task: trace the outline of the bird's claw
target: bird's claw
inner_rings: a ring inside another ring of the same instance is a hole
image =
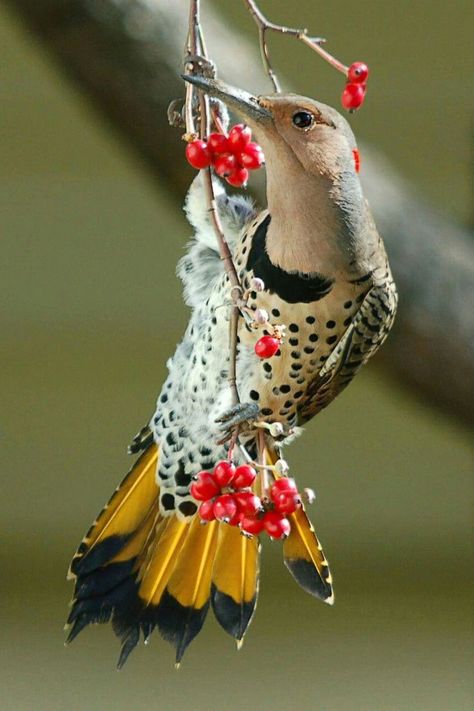
[[[255,420],[258,416],[259,412],[259,406],[255,403],[239,403],[223,413],[220,417],[216,419],[216,423],[220,423],[220,429],[224,436],[218,442],[219,446],[231,441],[237,436],[237,427],[239,432],[249,428],[255,424]]]
[[[214,421],[221,424],[220,430],[223,432],[223,437],[217,444],[223,444],[230,441],[235,432],[235,428],[238,427],[246,430],[254,428],[259,428],[267,430],[271,437],[276,440],[282,440],[289,436],[293,433],[293,429],[280,422],[268,422],[258,419],[260,411],[258,405],[255,403],[244,402],[246,403],[239,403],[228,410]],[[245,428],[241,427],[245,424]]]
[[[233,428],[238,425],[241,425],[247,422],[251,422],[256,419],[259,413],[259,406],[255,403],[250,403],[239,403],[228,410],[219,417],[215,421],[222,424],[221,430],[225,431]]]

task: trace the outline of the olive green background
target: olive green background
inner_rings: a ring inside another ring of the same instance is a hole
[[[64,649],[62,628],[71,588],[64,580],[69,558],[86,528],[129,466],[125,444],[150,415],[165,372],[165,363],[182,331],[187,317],[174,268],[190,233],[178,204],[156,186],[124,145],[48,60],[41,48],[3,8],[0,12],[1,163],[0,174],[2,324],[1,329],[1,579],[0,708],[6,711],[105,711],[138,710],[256,711],[385,709],[470,709],[472,702],[472,454],[467,430],[421,402],[372,364],[337,402],[308,426],[306,433],[289,451],[289,459],[301,484],[315,487],[318,497],[311,511],[335,576],[336,604],[332,609],[300,591],[282,566],[279,543],[264,546],[261,592],[257,613],[241,652],[210,617],[176,673],[171,648],[155,634],[148,648],[139,647],[121,673],[114,670],[118,646],[109,627],[88,629],[70,648]],[[469,2],[299,2],[293,6],[277,0],[261,4],[277,19],[308,26],[331,39],[330,47],[346,61],[362,58],[375,68],[365,109],[351,121],[358,134],[382,149],[432,202],[465,223],[471,216],[471,151],[473,102],[469,28],[473,20]],[[291,88],[335,102],[340,91],[340,80],[305,48],[277,37],[274,57],[294,83]],[[255,30],[236,0],[218,3],[251,34]]]

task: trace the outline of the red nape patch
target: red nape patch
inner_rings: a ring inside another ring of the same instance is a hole
[[[355,167],[355,170],[358,174],[360,171],[360,154],[358,149],[353,149],[353,155]]]

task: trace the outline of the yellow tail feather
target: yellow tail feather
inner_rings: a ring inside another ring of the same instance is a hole
[[[260,547],[258,538],[249,538],[241,534],[239,528],[228,526],[220,526],[218,544],[212,575],[213,590],[212,595],[212,604],[215,615],[222,627],[237,640],[241,642],[254,613],[258,594],[259,556]]]
[[[83,539],[72,561],[68,574],[68,578],[74,578],[85,562],[85,557],[89,559],[90,565],[85,567],[95,568],[108,560],[122,548],[129,536],[135,532],[152,506],[156,505],[158,498],[159,488],[156,482],[156,470],[158,459],[158,446],[153,443],[139,458],[116,490]],[[90,555],[100,545],[102,550],[95,555]]]
[[[178,562],[168,583],[167,590],[182,607],[191,607],[195,609],[201,609],[209,601],[211,582],[211,576],[217,541],[218,525],[215,521],[203,526],[197,516],[189,525],[189,532],[180,554]]]
[[[332,586],[332,579],[327,562],[320,544],[315,534],[314,529],[304,510],[300,509],[289,516],[291,531],[283,546],[285,564],[295,579],[304,590],[332,605],[334,601],[334,596]]]
[[[315,533],[313,526],[303,507],[288,516],[291,526],[291,531],[283,546],[284,561],[286,566],[296,581],[304,590],[331,605],[334,603],[334,595],[332,585],[332,577],[321,545]],[[277,461],[277,454],[266,449],[265,454],[266,461],[272,465]]]
[[[161,599],[164,590],[176,565],[181,548],[188,533],[190,524],[179,520],[174,516],[169,516],[164,520],[162,529],[156,531],[148,550],[146,560],[142,563],[139,575],[139,585],[138,594],[145,607],[149,605],[158,605]]]

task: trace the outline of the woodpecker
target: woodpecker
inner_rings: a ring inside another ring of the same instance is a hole
[[[221,444],[223,431],[240,423],[247,448],[253,454],[262,423],[282,423],[281,436],[267,445],[267,461],[275,463],[281,446],[343,390],[384,341],[396,316],[397,294],[386,253],[363,193],[355,162],[356,140],[346,120],[334,109],[305,96],[277,94],[257,97],[212,78],[189,76],[185,79],[241,116],[253,130],[266,156],[267,208],[259,210],[244,196],[227,194],[219,180],[213,180],[218,210],[242,287],[247,291],[249,310],[265,309],[274,321],[286,325],[286,339],[274,358],[261,361],[254,355],[255,333],[243,317],[239,321],[237,360],[237,385],[241,403],[232,409],[229,382],[229,309],[231,285],[220,258],[200,176],[193,181],[184,208],[195,235],[178,267],[191,317],[183,338],[168,364],[169,374],[159,395],[154,416],[133,440],[129,450],[140,456],[86,534],[72,561],[69,574],[75,581],[74,597],[67,625],[70,642],[87,624],[109,622],[122,643],[120,667],[142,636],[146,642],[155,627],[175,646],[177,664],[202,626],[210,605],[220,625],[240,644],[256,607],[258,589],[259,537],[243,537],[237,528],[216,520],[202,526],[190,488],[193,476],[227,457],[228,444]],[[283,546],[284,561],[294,578],[309,593],[331,604],[333,600],[332,580],[324,553],[303,508],[291,515],[291,532]],[[263,292],[252,288],[256,278],[263,281]]]

